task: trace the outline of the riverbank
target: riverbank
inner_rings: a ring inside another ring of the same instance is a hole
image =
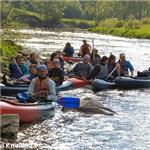
[[[87,31],[95,33],[111,35],[123,37],[135,38],[142,39],[150,39],[150,19],[144,19],[140,21],[136,20],[132,20],[122,21],[114,19],[108,19],[104,21],[101,21],[99,25],[95,26],[95,22],[91,20],[70,19],[69,19],[64,18],[60,24],[54,25],[50,27],[46,27],[41,25],[42,24],[36,25],[37,27],[38,28],[46,30],[59,31],[68,31],[72,32],[79,31]],[[30,25],[26,22],[24,22],[24,26],[22,26],[24,29],[25,25],[28,29],[33,28],[33,24],[32,26]],[[19,27],[20,22],[14,22],[17,23]]]
[[[146,28],[136,29],[132,30],[134,29],[117,28],[101,27],[96,27],[88,29],[88,31],[96,33],[100,33],[104,34],[117,36],[124,37],[134,38],[143,39],[150,39],[150,30],[147,30]],[[149,27],[150,29],[150,26],[148,26],[147,25],[147,29]]]
[[[111,35],[123,37],[135,38],[142,39],[150,39],[150,18],[145,18],[142,20],[141,21],[134,19],[131,18],[131,19],[125,21],[121,20],[113,19],[109,19],[100,22],[99,26],[93,27],[94,28],[89,28],[88,31],[96,33],[99,33]]]

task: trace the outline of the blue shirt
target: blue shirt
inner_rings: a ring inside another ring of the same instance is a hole
[[[128,68],[131,72],[135,70],[134,69],[131,63],[130,62],[130,61],[125,60],[124,64],[120,64],[120,61],[119,63],[121,67],[121,71],[120,72],[122,76],[126,74],[127,73],[128,75]]]

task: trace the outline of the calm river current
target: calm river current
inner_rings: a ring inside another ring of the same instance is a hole
[[[62,92],[59,94],[63,96],[69,95],[81,98],[89,97],[98,100],[106,106],[117,112],[114,116],[108,116],[99,114],[95,115],[78,112],[69,111],[67,112],[62,112],[60,107],[58,106],[56,110],[56,115],[51,119],[46,120],[40,123],[32,125],[27,128],[20,130],[16,144],[17,143],[26,144],[30,148],[40,149],[77,150],[83,149],[88,150],[146,150],[150,149],[150,89],[128,90],[110,90],[93,93],[91,89],[88,87]],[[83,39],[87,39],[88,43],[92,45],[92,39],[94,39],[94,47],[97,48],[101,56],[105,55],[109,56],[110,52],[111,52],[118,57],[121,52],[126,53],[127,59],[131,61],[135,69],[135,76],[138,69],[142,71],[150,67],[150,40],[145,40],[122,38],[91,33],[71,32],[53,32],[37,30],[21,30],[24,34],[28,33],[32,36],[28,39],[22,39],[19,43],[27,50],[33,50],[45,55],[48,55],[55,50],[62,50],[66,42],[70,42],[77,52],[81,45]]]

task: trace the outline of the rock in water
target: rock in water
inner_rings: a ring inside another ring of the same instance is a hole
[[[106,107],[101,103],[97,100],[94,100],[90,98],[84,98],[84,99],[80,101],[80,108],[78,110],[83,112],[90,113],[101,114],[110,115],[114,115],[116,112]]]
[[[1,138],[16,140],[17,138],[19,127],[19,115],[17,114],[3,114],[5,115],[0,115],[0,121],[1,119],[0,124]]]

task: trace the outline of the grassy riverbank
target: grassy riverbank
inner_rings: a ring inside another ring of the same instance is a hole
[[[133,19],[132,21],[131,19],[126,21],[120,21],[113,19],[109,19],[101,22],[100,25],[92,28],[87,29],[92,32],[106,34],[118,36],[124,37],[137,38],[146,39],[150,39],[150,18],[148,18],[140,21]]]

